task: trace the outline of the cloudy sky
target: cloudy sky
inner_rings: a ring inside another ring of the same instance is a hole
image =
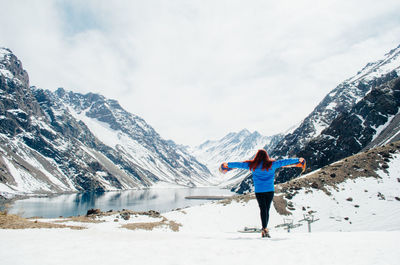
[[[19,57],[30,76],[31,85],[54,90],[59,87],[81,93],[98,92],[109,98],[117,99],[125,109],[142,117],[166,139],[171,139],[181,144],[197,145],[208,139],[218,139],[230,132],[246,128],[252,131],[256,130],[265,135],[270,135],[281,132],[298,123],[309,114],[328,92],[345,79],[353,75],[369,61],[377,60],[390,50],[400,45],[400,0],[323,0],[279,0],[225,0],[141,0],[54,1],[46,0],[0,0],[0,46],[8,47]]]

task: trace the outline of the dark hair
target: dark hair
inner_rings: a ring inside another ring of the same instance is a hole
[[[270,158],[266,151],[262,149],[260,149],[252,160],[244,161],[249,163],[249,168],[252,172],[253,171],[262,163],[262,170],[267,170],[267,171],[272,167],[272,163],[276,160]]]

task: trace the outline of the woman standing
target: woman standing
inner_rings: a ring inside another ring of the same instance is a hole
[[[262,226],[262,237],[270,237],[268,228],[267,227],[269,219],[269,209],[274,196],[274,186],[275,172],[278,168],[286,166],[300,166],[305,167],[305,162],[304,158],[295,158],[279,160],[271,159],[265,150],[259,149],[253,160],[250,160],[242,162],[233,162],[223,163],[219,169],[224,173],[234,168],[245,169],[252,171],[253,180],[256,198],[260,209],[260,214]]]

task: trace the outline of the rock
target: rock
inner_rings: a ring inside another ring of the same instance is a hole
[[[291,199],[293,198],[292,194],[288,193],[285,195],[285,198],[290,200]]]
[[[130,218],[130,213],[126,212],[123,212],[119,215],[125,220],[129,220]]]
[[[395,197],[396,200],[399,201],[400,201],[400,198],[399,197]]]
[[[347,222],[349,219],[349,217],[344,217],[344,218]]]
[[[352,200],[353,202],[353,198],[351,197],[347,198],[346,200],[351,202]]]
[[[355,208],[359,208],[361,206],[357,205],[354,205]]]
[[[380,192],[378,192],[377,197],[381,200],[385,200],[385,196]]]
[[[86,216],[92,215],[96,215],[101,214],[101,210],[99,209],[95,209],[91,208],[93,209],[89,209],[87,212]]]
[[[319,187],[318,183],[314,182],[311,184],[312,189],[313,188],[316,189],[320,188]]]

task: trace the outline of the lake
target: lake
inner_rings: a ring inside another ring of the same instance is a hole
[[[62,195],[51,197],[32,198],[15,201],[7,211],[11,214],[18,214],[24,217],[36,217],[53,218],[61,216],[67,217],[70,216],[85,215],[88,209],[95,208],[101,209],[102,211],[127,209],[135,211],[143,211],[154,210],[162,213],[175,209],[202,204],[206,202],[210,202],[210,200],[196,200],[184,199],[188,196],[227,196],[235,194],[227,190],[214,187],[207,187],[205,188],[157,188],[142,190],[115,191],[99,193],[92,192]]]

